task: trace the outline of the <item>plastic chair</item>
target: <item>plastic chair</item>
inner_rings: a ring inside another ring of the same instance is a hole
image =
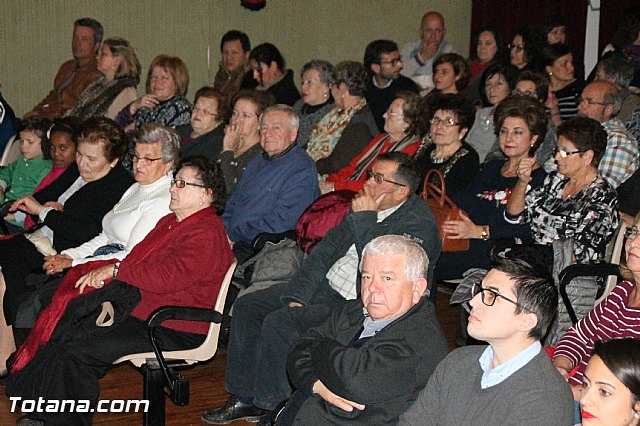
[[[174,368],[189,366],[212,358],[216,353],[222,318],[227,292],[237,264],[235,260],[230,266],[224,278],[213,310],[208,309],[171,306],[161,307],[151,314],[147,322],[150,329],[150,337],[154,352],[140,353],[123,356],[112,363],[115,364],[129,361],[135,366],[141,368],[144,382],[143,399],[148,400],[149,404],[148,410],[143,415],[143,425],[164,425],[165,419],[165,393],[177,405],[183,406],[189,404],[189,384]],[[208,333],[203,343],[198,348],[176,351],[161,351],[157,344],[153,331],[163,322],[171,319],[211,322]]]
[[[15,161],[19,158],[21,153],[20,150],[20,140],[14,136],[7,143],[1,158],[0,159],[0,167],[4,167],[10,164]]]
[[[617,284],[620,274],[619,265],[625,241],[624,235],[628,225],[622,220],[614,237],[608,246],[607,253],[607,261],[601,263],[587,264],[576,264],[568,266],[559,274],[559,293],[573,324],[577,323],[578,319],[572,306],[567,291],[567,287],[571,280],[577,277],[603,277],[603,282],[599,287],[594,306],[598,305],[613,289]]]

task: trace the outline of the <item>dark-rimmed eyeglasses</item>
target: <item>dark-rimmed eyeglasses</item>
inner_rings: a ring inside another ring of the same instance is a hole
[[[401,57],[397,57],[399,58],[392,59],[388,61],[380,61],[379,64],[381,65],[388,64],[394,67],[399,63],[402,62],[402,58]]]
[[[522,43],[521,45],[515,44],[509,44],[509,49],[511,50],[515,50],[516,52],[520,52],[524,50],[524,46]]]
[[[472,289],[472,298],[476,296],[477,294],[481,294],[481,301],[487,306],[493,306],[497,298],[501,298],[523,309],[527,309],[515,301],[510,299],[507,297],[494,290],[482,287],[481,284],[473,284]]]
[[[624,237],[628,239],[632,239],[632,240],[638,237],[639,234],[640,236],[640,230],[638,230],[638,228],[634,226],[627,228],[625,231]]]
[[[143,165],[148,166],[149,166],[154,162],[162,159],[161,157],[157,158],[141,157],[136,154],[132,154],[132,163],[137,163],[142,162]]]
[[[178,188],[182,189],[183,188],[187,185],[203,188],[207,188],[204,185],[200,184],[193,183],[187,182],[181,179],[172,179],[171,182],[172,187],[174,185]]]
[[[385,178],[382,174],[374,172],[371,170],[367,170],[367,179],[369,179],[373,178],[374,180],[377,184],[381,184],[384,182],[386,182],[400,186],[406,186],[405,184],[399,183]]]
[[[563,149],[554,148],[553,152],[555,157],[555,154],[559,154],[561,158],[566,158],[572,155],[580,153],[584,153],[585,151],[583,150],[567,151]]]

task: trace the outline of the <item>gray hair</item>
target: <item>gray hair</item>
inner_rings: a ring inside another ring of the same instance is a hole
[[[603,98],[604,103],[613,105],[614,109],[610,117],[615,117],[619,112],[621,108],[622,104],[622,100],[621,91],[615,84],[610,82],[606,82],[608,87],[605,90]]]
[[[301,72],[301,76],[309,70],[314,69],[319,73],[320,81],[328,87],[329,87],[333,80],[333,76],[334,66],[329,62],[324,60],[318,59],[314,59],[303,65]]]
[[[284,104],[276,104],[265,109],[263,113],[260,115],[259,120],[260,125],[262,125],[262,121],[265,114],[272,112],[283,112],[287,114],[288,118],[288,124],[290,130],[294,128],[299,128],[299,115],[294,111],[292,107]]]
[[[413,240],[403,236],[397,235],[383,235],[372,240],[364,247],[362,255],[363,259],[367,254],[378,255],[390,254],[403,257],[405,261],[405,275],[408,281],[414,282],[420,278],[427,278],[428,274],[429,259],[423,248]],[[362,273],[362,261],[359,268]]]
[[[622,88],[628,88],[634,76],[634,67],[625,59],[618,57],[611,57],[604,60],[597,65],[597,70],[604,72],[606,80]]]
[[[161,144],[162,162],[166,164],[173,160],[175,168],[179,159],[180,137],[176,131],[158,123],[153,122],[145,124],[134,139],[136,144]]]

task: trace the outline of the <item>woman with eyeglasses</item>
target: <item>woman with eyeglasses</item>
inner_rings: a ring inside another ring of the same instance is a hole
[[[337,190],[349,189],[356,192],[362,190],[368,178],[367,173],[378,157],[384,153],[398,151],[413,155],[420,145],[420,120],[418,108],[419,95],[409,91],[399,91],[383,116],[385,121],[384,132],[373,138],[365,148],[345,167],[327,176],[325,181],[319,183],[322,194]]]
[[[423,144],[416,156],[416,166],[422,182],[429,171],[435,169],[441,171],[445,179],[447,196],[454,197],[463,191],[478,173],[479,169],[478,155],[474,149],[464,141],[466,135],[473,121],[475,110],[470,100],[461,94],[446,94],[438,96],[430,106],[432,113],[430,121],[430,130],[428,136],[423,139]]]
[[[518,180],[516,173],[518,164],[525,159],[533,159],[536,151],[545,135],[547,119],[543,106],[533,98],[525,96],[514,96],[507,99],[496,108],[494,133],[506,158],[489,161],[476,176],[463,193],[453,199],[467,214],[462,220],[445,222],[443,229],[455,238],[470,238],[470,246],[468,252],[442,253],[435,270],[436,279],[441,280],[460,278],[465,271],[472,268],[490,269],[490,252],[498,240],[528,239],[530,232],[529,224],[507,224],[502,217],[511,194],[511,188]],[[532,178],[529,184],[533,189],[538,187],[544,182],[545,172],[541,167],[535,166],[532,172]]]
[[[226,196],[229,197],[234,191],[249,162],[262,152],[260,141],[260,127],[259,118],[263,111],[274,103],[273,96],[265,92],[252,89],[243,89],[236,94],[232,100],[232,110],[229,123],[224,130],[223,146],[217,161],[223,172],[226,188]]]
[[[512,42],[509,44],[510,60],[511,65],[517,67],[519,71],[523,71],[527,69],[531,69],[536,61],[538,54],[533,32],[527,29],[522,28],[517,31],[513,38]]]
[[[637,215],[632,226],[625,231],[625,245],[626,261],[621,264],[622,279],[606,298],[577,323],[571,326],[558,343],[553,356],[553,364],[567,380],[574,390],[574,394],[578,400],[584,373],[596,342],[629,337],[640,340],[640,290],[636,284],[640,281],[640,248],[639,227],[640,215]]]
[[[169,212],[120,262],[115,259],[93,261],[75,267],[68,272],[55,294],[51,304],[41,314],[31,335],[18,351],[12,363],[6,393],[28,399],[41,397],[50,400],[89,400],[92,407],[96,404],[100,389],[98,379],[108,371],[116,359],[128,354],[152,351],[146,319],[158,308],[171,305],[212,310],[225,274],[233,259],[222,221],[216,214],[224,208],[225,191],[222,174],[218,165],[204,157],[192,157],[180,165],[170,188],[163,189],[170,194]],[[210,327],[209,322],[176,320],[166,320],[154,333],[162,350],[182,350],[196,347],[203,342]],[[48,413],[28,413],[29,417],[51,424],[91,424],[92,413]],[[114,325],[96,330],[95,319],[103,301],[112,301],[116,313]],[[90,332],[76,333],[80,324],[89,327]]]
[[[191,123],[175,129],[181,137],[180,158],[185,158],[196,155],[203,155],[213,160],[217,159],[219,154],[222,150],[224,131],[223,123],[226,122],[227,116],[226,100],[222,94],[214,88],[207,86],[203,86],[195,92],[194,103],[191,118]]]
[[[596,121],[585,117],[578,117],[564,123],[557,128],[558,140],[555,156],[558,170],[550,174],[539,189],[529,190],[532,170],[536,167],[535,159],[523,159],[518,163],[516,171],[518,181],[514,186],[508,202],[505,217],[509,222],[518,224],[529,223],[531,227],[533,242],[538,244],[549,245],[555,240],[570,240],[573,245],[574,258],[577,263],[584,263],[603,260],[607,244],[612,237],[618,225],[618,205],[616,192],[607,181],[598,173],[598,165],[607,145],[607,136],[601,125]]]

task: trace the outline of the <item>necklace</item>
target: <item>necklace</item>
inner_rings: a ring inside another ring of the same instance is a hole
[[[564,196],[564,199],[567,200],[571,199],[581,192],[584,189],[595,181],[597,177],[597,173],[596,176],[592,179],[591,180],[587,179],[587,182],[582,184],[569,192],[568,194]]]
[[[138,202],[124,208],[119,208],[124,205],[125,205],[128,200],[136,194],[137,194],[141,187],[139,184],[138,188],[134,191],[133,191],[120,201],[113,207],[113,213],[116,214],[124,213],[132,210],[136,208],[146,201],[148,200],[158,193],[163,190],[168,190],[169,185],[165,183],[147,194]]]

